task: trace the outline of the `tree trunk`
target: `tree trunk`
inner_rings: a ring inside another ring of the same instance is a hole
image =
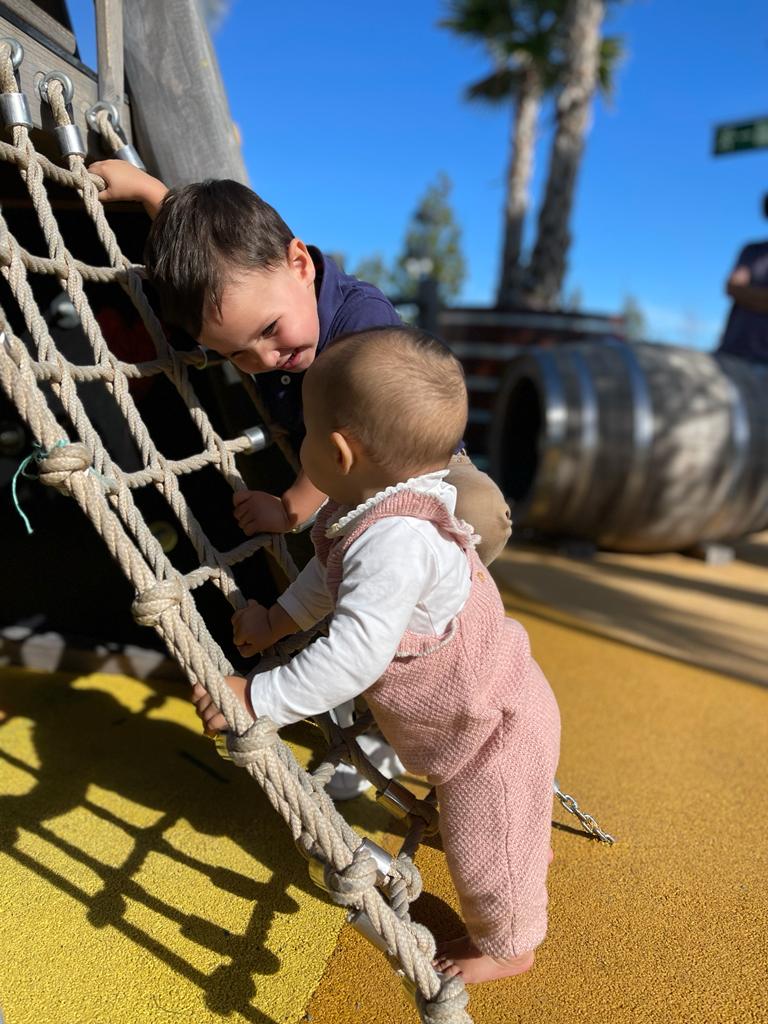
[[[527,72],[521,85],[515,105],[505,205],[503,250],[496,304],[502,308],[514,306],[519,303],[521,297],[522,279],[521,257],[524,225],[529,205],[529,186],[533,165],[537,121],[541,100],[541,87],[538,73],[531,67]]]
[[[525,285],[526,298],[530,305],[547,308],[558,304],[567,267],[567,255],[571,240],[569,225],[578,170],[583,153],[592,97],[596,87],[599,61],[600,29],[604,13],[604,0],[570,0],[564,21],[566,37],[566,80],[557,102],[557,122],[544,198],[539,218],[537,237]]]

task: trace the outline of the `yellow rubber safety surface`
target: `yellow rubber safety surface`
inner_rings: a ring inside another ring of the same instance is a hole
[[[0,998],[7,1024],[204,1024],[248,1021],[257,1024],[413,1024],[418,1016],[380,953],[343,922],[343,912],[319,898],[286,828],[247,774],[220,760],[200,731],[182,687],[101,674],[77,678],[3,669],[0,676]],[[476,1024],[603,1024],[756,1024],[768,1020],[768,897],[766,893],[768,690],[528,614],[521,617],[560,702],[564,729],[559,782],[620,841],[611,849],[586,839],[562,810],[556,807],[550,887],[550,931],[533,971],[521,978],[471,988],[470,1008]],[[427,889],[414,914],[446,937],[461,929],[443,855],[426,845],[418,856]],[[383,835],[392,820],[365,796],[343,806],[351,824],[393,849],[397,838]],[[285,733],[300,758],[308,761],[319,736],[302,724]]]

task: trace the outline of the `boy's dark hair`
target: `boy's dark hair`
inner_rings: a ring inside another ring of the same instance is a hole
[[[234,180],[208,180],[171,189],[166,195],[148,236],[145,251],[145,262],[150,279],[158,294],[162,315],[168,323],[182,327],[197,339],[201,331],[205,302],[210,301],[220,310],[223,289],[235,269],[266,269],[278,266],[286,259],[288,247],[294,235],[276,211],[249,188]]]

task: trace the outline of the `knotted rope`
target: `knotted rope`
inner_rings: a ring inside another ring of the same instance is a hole
[[[409,920],[408,905],[421,892],[421,880],[409,856],[402,854],[393,863],[383,884],[377,884],[377,865],[323,789],[334,768],[331,761],[314,777],[302,770],[268,718],[253,722],[221,678],[233,670],[194,604],[193,589],[210,580],[236,609],[245,603],[231,568],[260,547],[266,547],[291,579],[297,573],[282,537],[259,536],[226,553],[217,550],[201,528],[180,490],[178,476],[212,465],[235,490],[245,487],[234,456],[250,447],[247,439],[224,440],[216,433],[195,394],[189,376],[189,364],[201,364],[202,355],[177,353],[170,345],[143,291],[141,272],[121,252],[97,195],[105,182],[88,172],[81,155],[67,155],[64,169],[37,153],[23,124],[11,126],[12,144],[0,141],[0,158],[17,167],[36,212],[48,254],[32,255],[18,244],[0,213],[0,272],[8,283],[34,347],[34,357],[11,328],[4,311],[0,311],[0,382],[32,431],[44,455],[38,466],[39,480],[73,497],[95,526],[137,593],[132,608],[137,621],[155,628],[192,683],[202,683],[227,720],[229,756],[253,776],[286,822],[303,854],[322,860],[325,883],[334,902],[363,912],[415,990],[421,1020],[438,1024],[471,1024],[461,983],[441,978],[433,969],[434,941],[427,930]],[[201,452],[182,460],[169,460],[155,447],[128,388],[128,378],[162,372],[175,385],[201,438]],[[83,289],[85,281],[118,283],[132,300],[155,346],[156,360],[137,365],[123,363],[110,352]],[[27,276],[29,272],[56,276],[73,306],[92,351],[92,365],[75,367],[60,353],[36,302]],[[101,381],[115,401],[145,468],[128,474],[111,458],[89,418],[77,389],[77,381]],[[107,265],[93,268],[74,258],[62,238],[45,187],[46,179],[77,190],[104,250]],[[132,491],[150,485],[160,491],[195,549],[201,567],[184,575],[173,566],[138,511]],[[71,124],[60,81],[48,80],[47,93],[54,122],[60,128]],[[0,43],[0,92],[18,92],[8,43]],[[41,384],[49,384],[64,410],[69,426],[65,433],[46,400]],[[113,151],[123,144],[106,115],[98,114],[97,127]],[[342,730],[335,740],[355,749],[354,736]],[[295,467],[296,461],[284,438],[275,439]],[[259,401],[250,379],[242,378],[253,399]]]

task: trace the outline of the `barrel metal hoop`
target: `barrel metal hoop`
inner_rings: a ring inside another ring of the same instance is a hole
[[[592,493],[594,472],[598,453],[599,441],[599,415],[598,396],[587,361],[580,347],[568,347],[567,354],[573,368],[578,387],[580,432],[576,440],[578,441],[572,485],[565,497],[562,514],[565,520],[569,522],[578,521],[583,510],[584,499]]]
[[[567,433],[568,411],[562,377],[553,353],[542,350],[534,353],[534,358],[541,381],[541,393],[544,399],[543,405],[544,427],[544,448],[540,455],[540,471],[536,476],[527,512],[524,518],[536,519],[541,513],[546,514],[553,488],[557,491],[557,471],[562,459],[562,448]]]
[[[609,530],[600,537],[601,544],[610,544],[627,534],[639,511],[638,500],[645,482],[654,434],[654,413],[647,379],[634,351],[630,345],[608,340],[605,344],[614,349],[626,366],[631,397],[632,421],[632,447],[625,482],[612,515]]]

